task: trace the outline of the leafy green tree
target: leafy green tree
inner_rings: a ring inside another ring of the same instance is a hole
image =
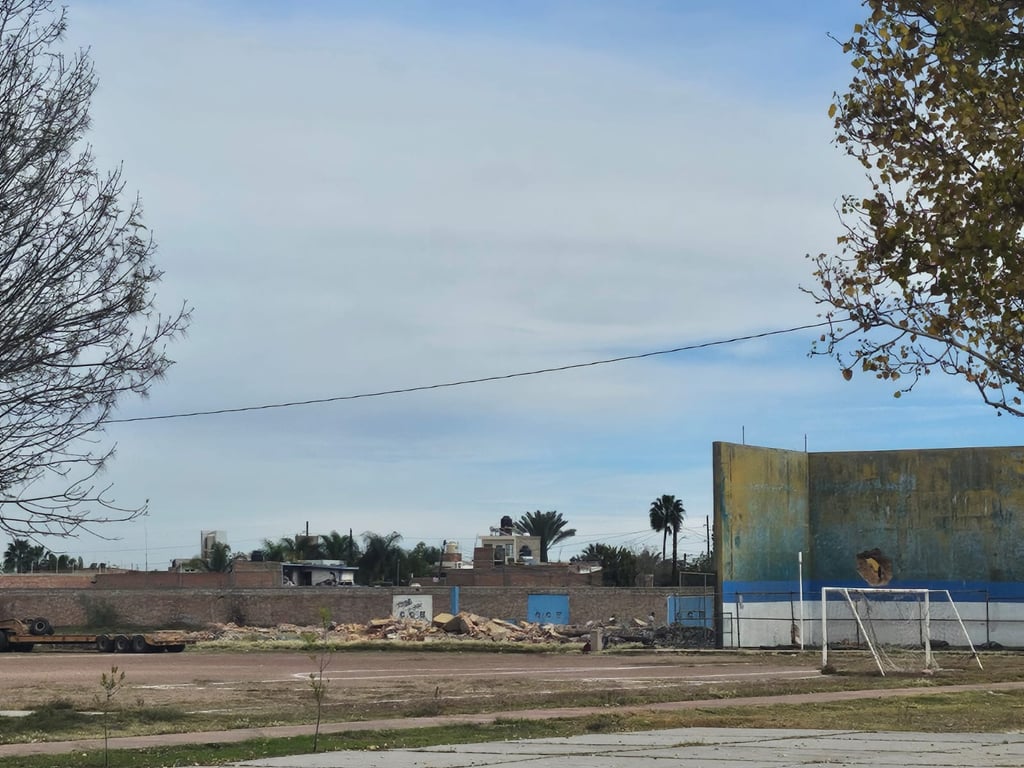
[[[66,554],[58,554],[51,552],[47,552],[45,556],[45,569],[57,573],[64,571],[71,571],[75,562],[74,558]]]
[[[656,518],[663,523],[665,533],[671,533],[673,546],[672,551],[672,584],[677,584],[678,568],[678,535],[681,528],[685,512],[682,502],[673,495],[663,495],[653,501],[650,507],[650,518],[653,524]]]
[[[375,582],[388,582],[397,583],[401,577],[401,567],[402,551],[399,545],[402,537],[396,531],[386,535],[377,534],[372,532],[365,532],[363,536],[364,545],[363,552],[358,564],[360,579],[366,584],[371,584]]]
[[[143,395],[172,365],[164,347],[188,327],[188,311],[163,312],[156,309],[154,290],[162,275],[153,262],[155,247],[143,223],[140,202],[126,197],[121,170],[98,171],[87,142],[90,102],[98,83],[86,48],[70,49],[63,39],[66,26],[65,10],[51,0],[1,0],[0,9],[0,217],[0,529],[15,534],[69,535],[95,524],[130,519],[145,512],[145,506],[124,508],[115,505],[95,478],[115,452],[96,438],[119,404],[132,395]]]
[[[848,89],[831,105],[837,144],[864,166],[870,193],[844,197],[841,208],[844,227],[837,253],[814,257],[816,288],[807,291],[822,305],[829,327],[813,351],[834,356],[847,380],[857,369],[893,384],[895,397],[911,390],[922,376],[936,370],[965,379],[977,388],[984,402],[1002,412],[1023,416],[1024,350],[1024,177],[1020,170],[1024,103],[1024,11],[1020,3],[990,0],[865,0],[869,15],[842,45],[855,69]]]
[[[682,570],[699,573],[705,573],[710,574],[715,572],[714,553],[703,552],[690,560],[680,567]]]
[[[659,565],[663,562],[663,557],[656,551],[651,551],[645,547],[636,554],[638,572],[641,574],[649,574],[655,576],[657,573]]]
[[[329,534],[321,536],[320,548],[325,558],[348,564],[353,564],[357,562],[361,554],[361,549],[351,536],[339,534],[335,529]]]
[[[637,555],[627,548],[600,544],[590,544],[573,560],[596,562],[602,566],[602,584],[606,586],[629,587],[635,586],[639,571]]]
[[[406,561],[407,569],[410,578],[428,576],[436,574],[441,558],[441,551],[439,547],[426,545],[423,541],[417,543],[413,549],[407,553]]]
[[[540,537],[540,563],[549,562],[548,555],[550,547],[575,535],[577,530],[564,528],[568,523],[558,511],[538,512],[528,512],[522,515],[519,520],[514,522],[514,528],[518,533]]]

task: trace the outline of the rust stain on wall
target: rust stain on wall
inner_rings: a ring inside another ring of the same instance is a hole
[[[793,579],[798,551],[808,551],[807,453],[722,443],[713,445],[715,472],[715,509],[716,541],[721,542],[722,559],[719,571],[727,581]]]
[[[878,547],[895,562],[894,585],[901,580],[984,581],[1024,581],[1024,447],[857,452],[804,453],[715,442],[715,510],[723,579],[739,581],[767,581],[793,578],[791,565],[797,551],[804,550],[805,577],[825,581],[846,581],[857,577],[853,566],[857,552]]]

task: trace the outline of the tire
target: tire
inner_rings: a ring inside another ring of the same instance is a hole
[[[179,644],[174,644],[163,646],[164,650],[169,653],[179,653],[185,650],[186,645],[183,643]]]
[[[44,618],[37,618],[31,621],[29,629],[30,634],[36,636],[43,636],[53,634],[53,629],[49,621]]]
[[[127,653],[131,652],[131,639],[124,635],[117,635],[114,639],[114,648],[116,653]]]
[[[0,652],[6,652],[11,650],[9,641],[7,633],[3,631],[0,631]]]
[[[144,653],[149,650],[150,646],[142,635],[136,635],[131,638],[131,653]]]
[[[108,635],[104,634],[96,637],[96,650],[102,653],[110,653],[114,651],[114,640]]]

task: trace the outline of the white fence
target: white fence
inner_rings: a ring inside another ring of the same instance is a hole
[[[802,606],[799,593],[739,593],[734,600],[723,603],[721,635],[724,647],[748,648],[800,646],[801,637],[805,647],[821,647],[821,602],[819,592],[805,592]],[[1024,600],[990,600],[985,593],[950,591],[972,643],[979,648],[1005,647],[1010,648],[1024,648]],[[944,615],[932,621],[931,633],[934,638],[945,635]]]

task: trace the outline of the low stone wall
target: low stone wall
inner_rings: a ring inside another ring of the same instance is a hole
[[[208,589],[198,588],[120,589],[4,588],[0,584],[0,618],[46,617],[57,627],[68,626],[181,627],[200,628],[213,623],[233,623],[257,626],[272,626],[282,623],[317,625],[323,609],[338,623],[363,623],[390,615],[394,595],[418,594],[431,595],[434,613],[452,612],[454,589],[447,587],[424,587],[419,590],[365,587],[284,587],[253,589]],[[539,594],[569,595],[571,623],[605,622],[614,615],[621,624],[635,618],[646,619],[652,612],[660,622],[667,616],[667,598],[671,595],[704,594],[702,589],[584,587],[565,589],[548,589],[517,587],[459,587],[457,608],[485,616],[512,620],[527,619],[527,597]]]

